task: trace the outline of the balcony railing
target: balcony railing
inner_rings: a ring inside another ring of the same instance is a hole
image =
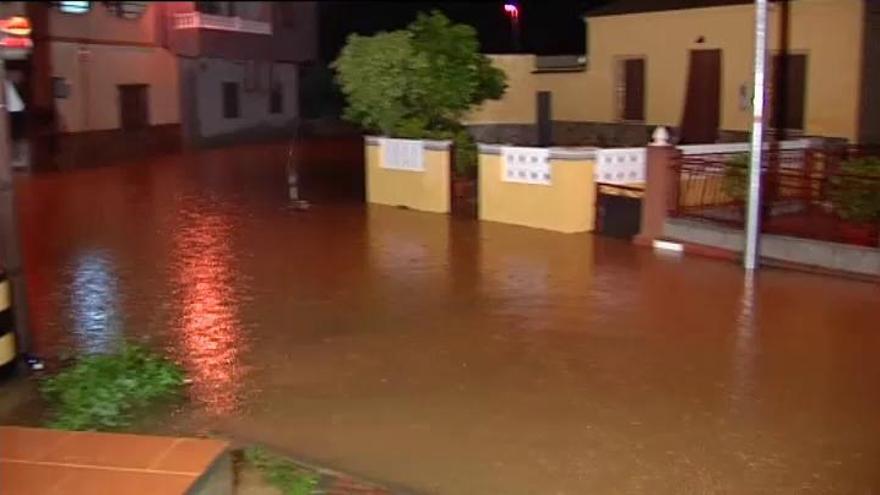
[[[272,25],[268,22],[258,21],[226,16],[208,14],[197,12],[189,12],[187,13],[179,13],[174,15],[172,24],[174,29],[210,29],[257,34],[272,35]]]

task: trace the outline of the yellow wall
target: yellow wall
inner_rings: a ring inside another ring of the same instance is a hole
[[[497,154],[479,153],[479,219],[570,233],[592,231],[595,219],[595,189],[593,177],[594,160],[563,160],[551,159],[552,185],[538,185],[506,182],[502,181],[502,157]]]
[[[493,56],[494,63],[508,73],[512,91],[499,102],[488,103],[470,116],[470,123],[534,123],[534,91],[548,90],[553,92],[553,120],[616,122],[615,69],[619,59],[626,57],[646,57],[646,123],[679,126],[683,110],[690,49],[722,49],[721,128],[728,130],[749,130],[751,109],[740,109],[739,88],[743,83],[751,90],[754,25],[754,5],[740,5],[596,17],[588,19],[588,67],[585,72],[532,74],[533,56]],[[856,139],[860,77],[863,0],[793,0],[791,4],[789,52],[807,54],[807,74],[805,110],[805,133]],[[770,49],[779,50],[779,5],[772,5],[770,20]],[[704,43],[695,43],[702,35]]]
[[[490,55],[493,65],[503,70],[507,75],[507,88],[502,99],[486,101],[465,119],[471,123],[528,123],[534,121],[536,113],[536,77],[531,73],[534,69],[535,59],[534,55]]]
[[[382,147],[377,144],[366,143],[365,150],[367,202],[395,206],[404,206],[417,210],[441,213],[448,213],[450,209],[450,154],[448,150],[423,149],[425,170],[421,172],[405,171],[382,168],[380,165],[382,160]]]

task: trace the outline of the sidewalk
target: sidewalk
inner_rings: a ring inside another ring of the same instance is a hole
[[[0,481],[3,493],[22,495],[90,495],[100,493],[124,493],[130,495],[181,494],[230,494],[232,485],[232,468],[226,442],[214,440],[85,432],[73,432],[22,427],[0,426]]]

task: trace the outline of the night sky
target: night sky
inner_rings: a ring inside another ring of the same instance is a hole
[[[349,33],[371,34],[381,31],[389,31],[405,27],[421,11],[439,10],[455,21],[470,24],[478,30],[483,53],[510,53],[514,51],[511,40],[510,23],[503,11],[503,2],[398,2],[338,1],[321,3],[321,56],[325,61],[334,59]],[[522,52],[542,54],[584,54],[585,35],[583,17],[588,8],[603,4],[607,0],[520,0],[519,4],[522,46]]]

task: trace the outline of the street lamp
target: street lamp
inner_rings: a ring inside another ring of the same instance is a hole
[[[514,52],[520,52],[520,28],[519,24],[520,10],[516,2],[512,1],[508,1],[504,3],[503,9],[505,14],[508,17],[511,24],[511,32]]]

